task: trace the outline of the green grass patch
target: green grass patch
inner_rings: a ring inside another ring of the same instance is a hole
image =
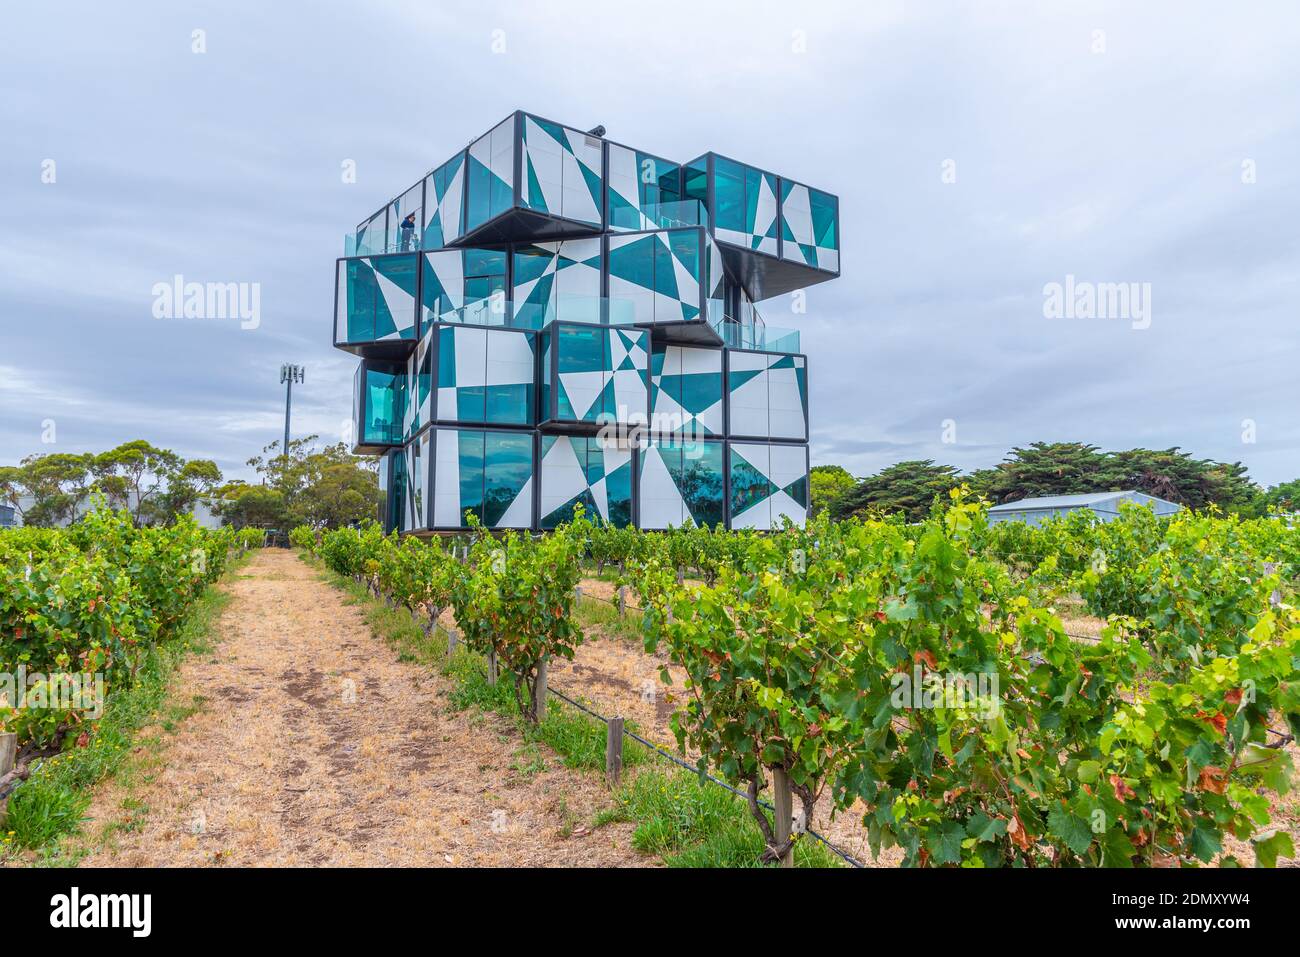
[[[607,635],[637,641],[640,645],[644,640],[643,612],[629,607],[624,616],[620,616],[616,605],[587,595],[574,605],[575,618],[586,629],[598,629]]]
[[[764,848],[763,839],[750,814],[746,801],[712,782],[701,783],[699,776],[676,767],[660,757],[653,766],[629,776],[615,794],[615,806],[597,815],[593,825],[598,827],[617,822],[634,823],[632,846],[642,853],[660,855],[668,867],[719,868],[758,867]],[[805,837],[795,845],[795,867],[841,867],[841,861],[821,844]]]

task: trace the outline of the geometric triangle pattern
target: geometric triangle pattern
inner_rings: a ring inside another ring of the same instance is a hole
[[[805,440],[807,436],[807,399],[806,360],[803,356],[728,349],[728,406],[731,435],[759,438],[775,438]]]
[[[774,256],[778,254],[778,234],[777,179],[774,175],[719,157],[714,158],[714,189],[721,196],[717,201],[720,207],[726,209],[726,215],[719,215],[714,234],[717,239],[752,251]]]
[[[546,530],[573,518],[576,506],[582,503],[588,516],[598,522],[623,527],[632,523],[632,452],[629,446],[603,443],[599,438],[591,437],[544,435],[541,440],[540,479],[540,526]]]
[[[530,328],[539,328],[554,320],[600,323],[602,243],[598,238],[516,246],[513,255],[513,277],[512,296],[517,324]]]
[[[660,343],[655,345],[651,362],[651,414],[650,429],[653,434],[678,435],[720,435],[723,431],[723,382],[721,350]]]
[[[436,428],[424,434],[436,436],[434,471],[434,505],[431,528],[452,529],[465,527],[467,511],[473,513],[488,528],[532,528],[533,440],[531,431],[505,432],[447,428]]]
[[[599,139],[530,115],[525,115],[523,122],[524,179],[521,185],[521,199],[524,207],[570,220],[597,225],[601,223],[601,176],[603,148]]]
[[[781,189],[783,258],[816,268],[831,271],[839,271],[839,256],[837,234],[838,207],[835,198],[829,194],[783,179]]]
[[[714,526],[724,521],[724,491],[725,483],[723,443],[714,441],[691,441],[651,438],[640,454],[638,508],[638,527],[645,529],[663,529],[682,526],[689,521],[697,525]]]
[[[498,425],[531,425],[534,421],[534,397],[536,332],[445,325],[438,327],[436,418],[442,422],[484,423]]]
[[[785,445],[731,442],[729,446],[730,509],[732,527],[765,530],[779,528],[786,517],[799,526],[805,522],[808,508],[808,486],[807,447],[803,445]]]
[[[680,165],[664,159],[611,143],[608,147],[607,189],[609,229],[618,231],[655,229],[674,224],[672,214],[690,213],[677,205],[680,200]]]
[[[339,271],[339,290],[336,332],[343,343],[377,342],[415,338],[415,318],[416,264],[413,256],[383,256],[351,259]]]
[[[461,232],[461,222],[464,184],[464,153],[458,153],[455,157],[425,178],[425,218],[421,248],[428,250],[439,249],[458,238]]]
[[[610,421],[626,424],[644,424],[647,418],[649,362],[649,333],[642,329],[558,324],[551,327],[557,351],[558,379],[556,391],[556,416],[557,420],[592,423]]]
[[[465,178],[464,227],[460,234],[468,233],[511,208],[514,202],[514,117],[511,116],[471,144],[467,151]]]
[[[390,525],[437,530],[463,529],[467,510],[489,527],[552,528],[582,506],[597,520],[661,529],[688,523],[769,529],[808,512],[808,372],[793,335],[765,328],[752,301],[831,278],[840,271],[837,198],[711,152],[683,165],[517,110],[358,225],[336,272],[335,344],[364,358],[354,399],[358,449],[389,451],[380,477],[389,495],[385,514]],[[596,434],[610,419],[635,433],[606,449]]]
[[[635,234],[611,234],[609,238],[608,281],[612,315],[617,307],[618,315],[610,320],[621,324],[682,322],[696,319],[701,315],[700,248],[700,229],[688,228]]]

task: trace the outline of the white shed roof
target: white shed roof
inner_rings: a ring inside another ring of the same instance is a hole
[[[1027,498],[994,506],[989,509],[990,514],[1027,511],[1064,509],[1084,507],[1102,511],[1118,511],[1118,501],[1132,501],[1140,504],[1150,502],[1164,505],[1176,510],[1180,508],[1177,504],[1133,490],[1114,491],[1067,495],[1047,496]]]

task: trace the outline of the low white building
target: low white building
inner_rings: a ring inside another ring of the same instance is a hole
[[[1069,495],[1034,497],[998,505],[989,509],[988,518],[990,524],[1009,521],[1020,521],[1030,525],[1038,525],[1047,518],[1062,517],[1082,508],[1091,511],[1099,520],[1109,521],[1119,516],[1119,505],[1125,501],[1150,507],[1158,515],[1171,515],[1183,509],[1181,505],[1133,490],[1125,490]]]

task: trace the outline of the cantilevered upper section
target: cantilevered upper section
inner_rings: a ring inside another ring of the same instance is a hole
[[[793,180],[710,152],[683,164],[518,110],[360,223],[346,245],[348,257],[596,237],[603,234],[697,227],[704,229],[750,301],[758,301],[836,277],[839,273],[838,198]]]

